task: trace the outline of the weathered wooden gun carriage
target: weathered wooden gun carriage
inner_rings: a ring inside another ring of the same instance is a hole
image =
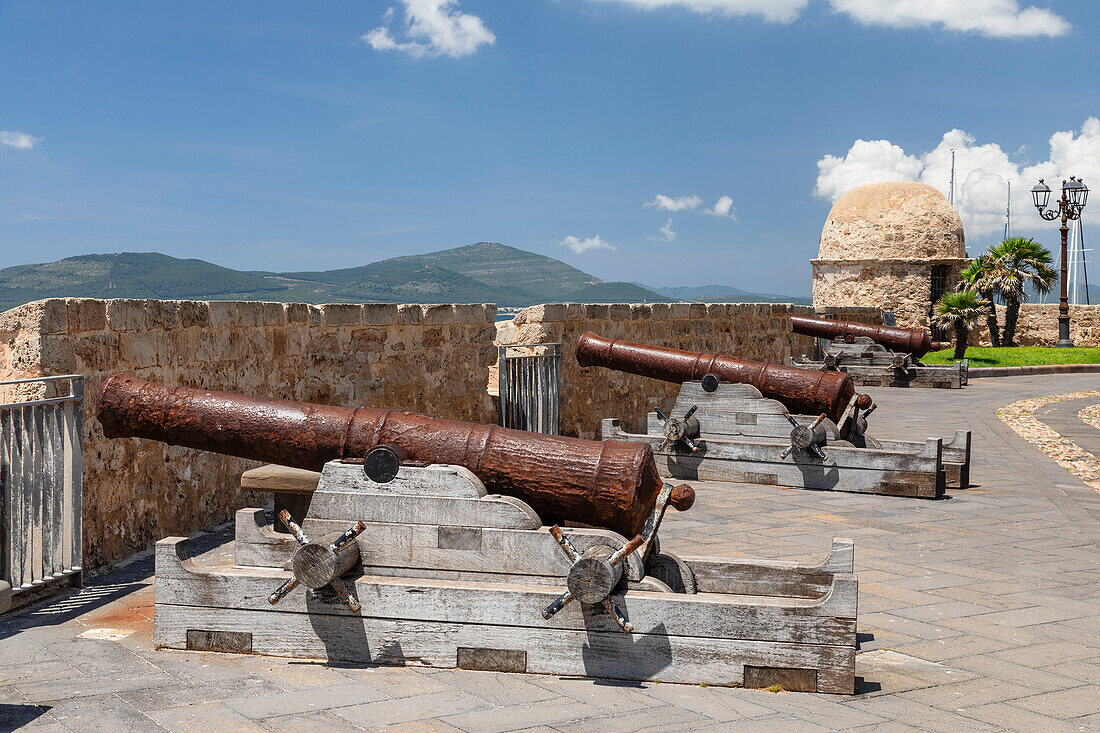
[[[540,435],[395,411],[333,407],[184,388],[169,388],[120,373],[107,378],[100,391],[97,413],[108,437],[142,437],[290,466],[253,470],[241,481],[248,489],[279,491],[277,525],[266,525],[264,509],[239,510],[231,561],[224,551],[191,558],[186,538],[166,537],[156,548],[155,643],[168,648],[256,653],[380,664],[400,664],[722,685],[781,686],[789,690],[853,693],[857,591],[851,540],[836,540],[826,561],[810,565],[678,557],[660,545],[657,532],[668,505],[687,511],[695,499],[691,488],[661,481],[650,449],[644,444]]]
[[[876,408],[868,395],[857,395],[850,376],[841,372],[818,371],[606,339],[589,332],[579,338],[575,352],[581,366],[598,366],[682,384],[674,406],[668,415],[658,407],[648,415],[644,434],[627,433],[616,418],[602,420],[601,438],[645,442],[653,447],[662,474],[682,479],[715,480],[927,498],[940,498],[948,486],[969,486],[970,431],[957,431],[952,441],[931,437],[922,442],[882,440],[867,435],[868,417]]]
[[[858,386],[960,388],[967,384],[968,361],[964,359],[952,365],[926,365],[919,359],[930,351],[945,348],[943,344],[932,341],[928,333],[922,330],[795,316],[791,316],[792,332],[818,338],[823,358],[818,359],[805,355],[791,358],[791,365],[803,368],[847,373]]]

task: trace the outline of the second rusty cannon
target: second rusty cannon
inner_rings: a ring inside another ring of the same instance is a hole
[[[919,360],[930,351],[945,348],[945,344],[933,341],[926,330],[797,316],[791,316],[792,332],[817,338],[820,354],[791,359],[792,366],[823,371],[847,373],[858,386],[870,386],[960,388],[967,383],[968,362],[964,359],[952,365],[926,365]]]
[[[867,434],[867,415],[876,408],[865,395],[857,395],[848,374],[795,368],[602,338],[590,332],[579,337],[576,350],[579,365],[597,366],[682,384],[674,406],[668,413],[656,406],[639,433],[625,431],[616,417],[602,420],[602,438],[647,442],[654,448],[661,471],[676,478],[739,481],[795,487],[934,498],[942,496],[947,487],[969,485],[970,432],[958,430],[952,439],[929,438],[922,442],[880,440]]]
[[[157,543],[154,642],[164,648],[267,654],[369,664],[415,664],[435,667],[762,687],[783,683],[788,690],[853,693],[857,596],[851,540],[835,540],[828,560],[811,564],[678,557],[659,545],[656,534],[668,505],[689,508],[692,491],[660,481],[649,445],[611,441],[599,442],[542,435],[385,410],[342,408],[155,384],[130,375],[113,375],[101,387],[97,410],[108,437],[137,436],[313,470],[261,468],[275,481],[279,470],[294,470],[294,481],[312,496],[303,520],[280,511],[277,521],[291,533],[276,532],[263,509],[238,510],[234,545],[192,558],[187,538],[168,537]],[[571,520],[570,526],[545,526],[557,518]]]

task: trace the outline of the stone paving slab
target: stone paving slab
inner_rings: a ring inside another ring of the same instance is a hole
[[[662,532],[663,545],[680,553],[799,560],[823,556],[834,536],[854,536],[860,584],[858,694],[851,697],[432,669],[368,667],[252,656],[152,649],[152,560],[147,556],[89,580],[84,590],[0,618],[0,730],[65,731],[314,731],[353,730],[436,731],[572,730],[859,731],[1100,730],[1100,496],[998,420],[994,411],[1022,399],[1097,389],[1096,374],[973,380],[965,390],[870,390],[880,406],[872,417],[872,434],[898,439],[951,434],[959,427],[974,430],[973,486],[936,501],[734,484],[699,483],[697,507],[682,515],[670,511]],[[1038,416],[1068,430],[1096,430],[1067,416],[1087,400]],[[195,538],[195,552],[225,552],[229,529]]]

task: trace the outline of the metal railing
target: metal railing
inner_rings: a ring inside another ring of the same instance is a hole
[[[68,381],[67,395],[0,404],[0,568],[1,578],[11,584],[12,597],[65,578],[79,583],[82,563],[83,377],[77,374],[0,382],[0,388],[24,384],[43,383],[46,389]]]
[[[517,346],[498,346],[498,377],[500,404],[500,426],[548,434],[560,434],[561,386],[561,345],[555,343]]]

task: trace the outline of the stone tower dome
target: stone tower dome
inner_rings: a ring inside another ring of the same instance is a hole
[[[929,328],[932,307],[944,293],[954,288],[960,272],[968,262],[961,219],[943,194],[930,186],[916,182],[894,181],[859,186],[840,198],[829,213],[821,233],[818,258],[812,261],[814,306],[821,312],[852,306],[869,306],[891,313],[899,326]]]
[[[851,190],[838,200],[827,217],[819,242],[819,258],[838,260],[917,258],[966,258],[962,221],[944,195],[929,185],[904,180],[863,185]]]

